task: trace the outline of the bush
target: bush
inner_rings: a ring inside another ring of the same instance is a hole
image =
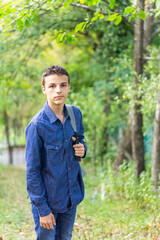
[[[97,174],[98,174],[99,184],[99,189],[101,188],[101,184],[104,183],[105,185],[105,190],[106,198],[116,199],[117,200],[119,198],[123,199],[123,198],[128,200],[134,202],[135,205],[150,209],[158,213],[159,212],[159,208],[160,196],[155,194],[154,189],[154,183],[151,179],[150,173],[148,169],[146,172],[142,172],[139,180],[137,179],[135,166],[134,166],[133,162],[129,162],[125,161],[124,162],[119,168],[119,170],[118,174],[115,174],[113,170],[111,162],[108,162],[108,165],[104,169],[100,168]]]

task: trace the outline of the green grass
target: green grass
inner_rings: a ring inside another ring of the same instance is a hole
[[[160,239],[160,216],[159,211],[154,211],[150,207],[140,203],[135,200],[128,199],[110,194],[106,194],[104,202],[100,199],[101,187],[101,179],[93,176],[91,169],[84,178],[86,189],[86,193],[84,201],[78,206],[77,214],[73,234],[73,240],[83,239],[84,240],[113,239],[117,240],[126,239],[147,239],[156,240]],[[35,239],[34,226],[30,209],[30,203],[27,197],[25,178],[25,170],[10,166],[6,166],[0,165],[0,240],[24,240],[22,239],[31,240]],[[96,187],[98,193],[94,202],[93,198]]]

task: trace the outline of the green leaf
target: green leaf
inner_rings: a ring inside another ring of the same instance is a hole
[[[100,14],[100,10],[101,9],[97,10],[94,14],[96,16]]]
[[[101,1],[99,0],[91,0],[87,1],[87,3],[88,6],[99,5],[97,4]]]
[[[9,7],[6,8],[6,13],[9,14],[13,12],[13,10]]]
[[[28,29],[30,26],[30,24],[28,19],[26,19],[25,21],[25,25]]]
[[[132,18],[132,16],[130,16],[129,21],[130,22]]]
[[[66,42],[70,43],[75,41],[75,36],[70,34],[67,34],[65,40]]]
[[[92,22],[98,19],[98,16],[96,16],[91,19]]]
[[[85,0],[80,0],[80,3],[83,4],[85,3]]]
[[[73,0],[69,0],[64,3],[64,7],[68,7],[72,1]]]
[[[115,25],[118,25],[122,20],[122,16],[120,14],[115,21]]]
[[[23,29],[24,24],[22,19],[20,18],[16,20],[16,23],[19,31],[22,31]]]
[[[61,43],[62,42],[65,40],[66,33],[65,32],[60,34],[59,33],[59,37],[58,39]]]
[[[146,15],[146,13],[142,10],[140,10],[139,13],[140,18],[143,20],[145,19]]]
[[[108,15],[111,15],[110,11],[108,10],[110,9],[106,9],[106,13],[107,11]]]
[[[110,15],[107,20],[110,21],[114,21],[117,17],[118,14],[116,13],[117,14]]]
[[[134,19],[137,19],[138,18],[138,14],[136,13],[134,13],[133,16]]]
[[[39,19],[36,12],[32,12],[33,19],[35,23],[38,23],[39,21]]]
[[[84,30],[84,26],[86,25],[86,22],[83,22],[81,23],[77,25],[76,24],[75,31],[76,32],[77,32],[81,30]]]
[[[115,0],[110,0],[110,8],[113,9],[114,9],[115,5]]]
[[[99,19],[102,20],[104,19],[104,15],[102,14],[100,14]]]
[[[55,36],[56,40],[57,43],[60,44],[64,42],[66,37],[66,32],[59,31],[59,33]]]
[[[127,13],[128,14],[133,12],[134,11],[134,7],[130,6],[125,8],[125,13]]]
[[[37,15],[35,15],[34,18],[34,22],[37,23],[39,22],[39,19]]]
[[[89,26],[90,26],[94,23],[89,22],[91,23],[87,24],[87,28],[89,28]]]

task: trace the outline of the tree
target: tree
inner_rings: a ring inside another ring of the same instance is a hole
[[[133,157],[137,167],[137,173],[138,177],[145,168],[144,159],[144,148],[142,126],[143,128],[143,116],[141,110],[141,101],[142,95],[137,92],[137,87],[138,87],[140,83],[139,78],[140,80],[140,77],[143,73],[144,64],[146,63],[146,60],[144,60],[144,53],[147,53],[147,47],[152,43],[154,39],[157,35],[160,29],[154,30],[154,28],[158,22],[156,22],[155,17],[153,12],[155,9],[155,3],[149,2],[151,1],[146,1],[145,4],[145,9],[146,17],[143,22],[140,18],[135,20],[134,27],[134,66],[135,74],[134,81],[135,85],[134,94],[134,106],[132,126],[132,141]],[[117,158],[115,161],[115,166],[117,162],[117,159],[121,158],[122,155],[126,155],[123,153],[126,151],[126,147],[124,146],[123,142],[127,142],[127,139],[128,135],[124,135],[123,141],[120,145],[119,151],[121,151],[121,155],[117,156]],[[137,4],[139,8],[143,10],[144,8],[144,2],[142,1],[137,1]],[[123,161],[119,160],[118,162],[120,163]]]
[[[132,129],[132,148],[134,161],[136,165],[137,171],[137,176],[139,177],[141,173],[141,172],[145,170],[144,155],[144,141],[142,129],[143,123],[143,117],[141,111],[141,105],[136,102],[140,100],[135,91],[135,97],[134,101],[135,101],[133,112]],[[138,77],[143,74],[143,49],[144,29],[144,23],[142,19],[138,17],[135,21],[134,26],[134,65],[135,75],[134,79],[135,87],[136,88],[139,83]],[[143,12],[144,8],[144,1],[142,0],[138,0],[137,3],[137,8],[141,9]]]
[[[25,7],[23,12],[16,21],[19,30],[22,30],[24,26],[26,27],[30,26],[28,24],[31,20],[31,16],[37,16],[39,12],[39,14],[46,14],[53,10],[56,14],[56,10],[61,8],[63,6],[68,7],[69,5],[75,7],[81,8],[85,10],[94,14],[92,18],[87,18],[87,20],[76,25],[75,31],[77,32],[84,31],[87,27],[91,27],[97,19],[103,20],[106,15],[108,21],[113,21],[117,26],[122,20],[122,19],[130,25],[134,25],[134,31],[135,35],[134,40],[134,62],[135,78],[134,76],[135,87],[134,106],[132,128],[132,147],[134,155],[134,160],[136,164],[137,168],[137,174],[139,178],[140,173],[145,169],[144,164],[144,153],[143,134],[142,130],[143,122],[143,118],[141,112],[141,105],[139,100],[141,100],[141,96],[139,97],[136,91],[137,86],[139,83],[139,77],[143,72],[143,60],[144,46],[143,48],[145,34],[143,34],[144,28],[144,24],[143,20],[145,19],[144,5],[144,1],[137,1],[136,7],[132,6],[130,1],[126,1],[122,3],[117,1],[110,0],[111,1],[87,1],[86,3],[81,1],[81,4],[75,3],[71,1],[67,1],[63,4],[62,2],[56,4],[50,5],[50,1],[46,2],[39,2],[39,8],[37,8],[36,2],[32,1],[28,1],[26,2],[30,7]],[[59,42],[65,40],[70,36],[68,34],[62,31],[56,31],[55,34]],[[4,16],[5,21],[7,19],[7,15],[6,10]],[[107,5],[107,10],[104,10],[104,6],[106,8]],[[150,4],[147,0],[148,6]],[[156,34],[159,32],[157,29]],[[30,9],[28,14],[28,8]]]
[[[158,193],[158,184],[159,180],[160,166],[160,160],[159,162],[160,156],[160,123],[160,90],[158,90],[157,102],[156,109],[155,118],[154,129],[153,138],[152,159],[152,179],[154,180],[155,184],[155,192]]]

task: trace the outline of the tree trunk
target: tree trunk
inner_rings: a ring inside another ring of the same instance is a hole
[[[124,162],[122,161],[126,159],[130,160],[132,159],[131,155],[132,151],[131,138],[131,129],[130,124],[128,124],[126,129],[125,130],[123,134],[122,140],[121,140],[119,145],[117,154],[115,159],[114,162],[113,167],[116,174],[118,171],[119,166]]]
[[[104,164],[104,155],[107,151],[108,143],[108,127],[105,127],[102,134],[102,140],[100,144],[99,151],[100,149],[100,158],[101,166],[105,165]]]
[[[154,14],[151,14],[151,12],[154,8],[155,10],[155,3],[152,3],[148,0],[146,0],[145,3],[145,12],[147,13],[146,17],[144,21],[144,52],[147,52],[147,49],[148,45],[152,44],[153,39],[154,27]]]
[[[151,44],[153,40],[154,26],[154,15],[149,13],[154,9],[155,9],[155,3],[151,3],[149,0],[145,0],[145,12],[149,14],[147,14],[143,25],[143,21],[141,19],[137,19],[135,23],[134,30],[134,64],[135,62],[134,67],[135,71],[137,74],[137,76],[143,73],[143,66],[146,62],[147,61],[143,61],[143,53],[147,53],[147,47]],[[133,121],[132,126],[133,124],[132,133],[132,143],[134,158],[135,164],[136,162],[137,172],[138,177],[145,168],[144,167],[144,149],[143,136],[142,129],[143,121],[143,117],[140,111],[141,107],[140,105],[136,103],[137,98],[135,98],[134,114]],[[118,166],[123,162],[122,158],[126,158],[122,151],[123,151],[123,142],[125,142],[124,138],[128,136],[124,134],[124,136],[122,140],[122,142],[120,142],[118,152],[114,162],[114,169],[117,173]],[[143,1],[136,3],[139,4],[140,8],[143,9],[144,5]],[[138,83],[138,79],[135,75],[135,85],[139,84]],[[143,34],[143,30],[144,28],[144,32]],[[136,141],[135,143],[135,139],[137,139]],[[136,147],[139,146],[139,148]]]
[[[12,147],[10,143],[10,139],[9,124],[9,120],[8,116],[7,111],[4,111],[3,114],[5,125],[5,133],[8,147],[9,157],[9,163],[12,164],[13,164],[13,160]]]
[[[160,89],[159,89],[157,98],[157,102],[155,115],[155,119],[153,136],[152,155],[152,179],[154,180],[155,184],[155,192],[158,193],[158,185],[160,169]],[[151,44],[153,40],[154,30],[154,15],[149,13],[154,9],[155,9],[155,3],[152,3],[148,0],[146,0],[145,11],[147,13],[148,13],[145,19],[144,24],[144,49],[146,53],[147,51],[147,46]]]
[[[155,191],[157,194],[158,190],[158,185],[160,169],[160,90],[159,88],[158,93],[156,109],[155,118],[154,129],[153,138],[152,155],[152,178],[155,182]]]
[[[138,83],[139,85],[139,81],[138,77],[143,73],[143,36],[144,38],[143,29],[143,20],[139,18],[135,20],[134,29],[134,65],[135,75],[134,79],[135,87],[134,108],[133,110],[132,129],[132,143],[133,159],[135,163],[137,171],[137,176],[139,177],[141,173],[141,172],[145,170],[144,155],[144,142],[142,129],[143,125],[143,117],[141,111],[141,106],[139,102],[137,101],[141,99],[138,97],[137,88]],[[137,3],[137,7],[138,7],[142,10],[144,10],[144,0],[138,0]]]

